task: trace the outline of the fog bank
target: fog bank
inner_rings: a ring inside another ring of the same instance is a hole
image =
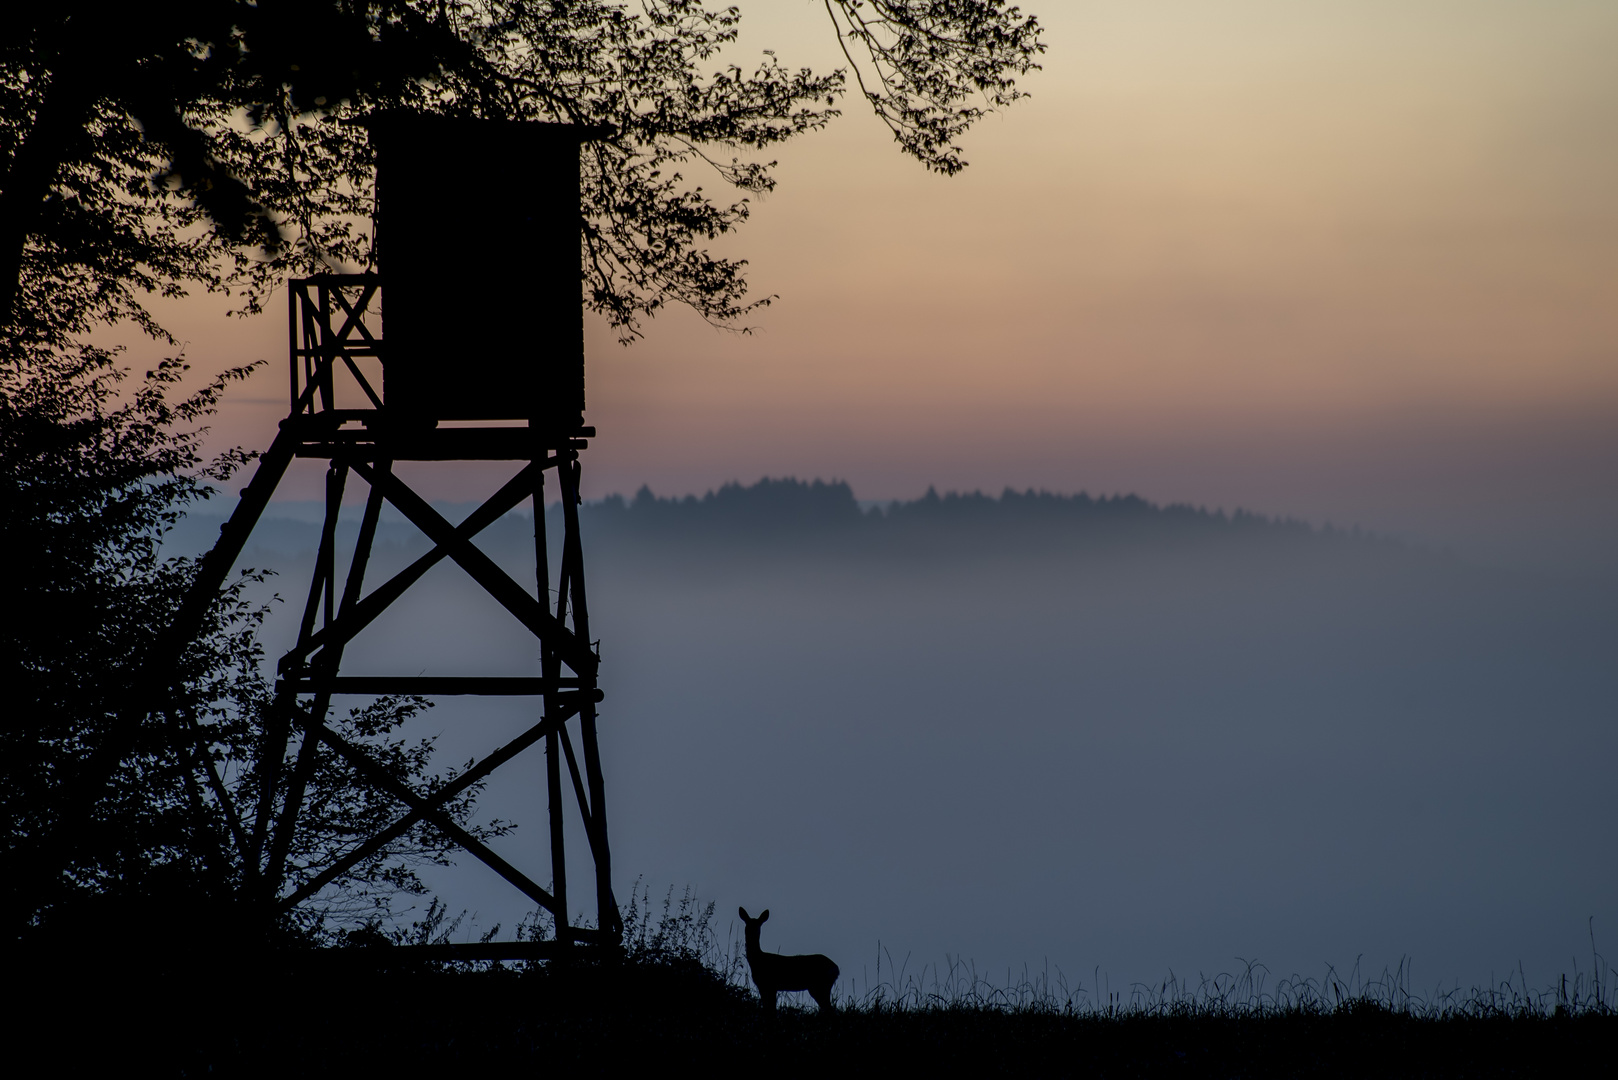
[[[602,640],[602,738],[619,898],[639,875],[655,890],[690,884],[726,917],[739,904],[772,909],[765,947],[830,953],[851,977],[874,978],[877,943],[912,967],[959,955],[990,971],[1049,965],[1088,987],[1098,966],[1112,984],[1229,970],[1255,958],[1280,975],[1413,961],[1414,987],[1482,985],[1521,967],[1532,985],[1589,964],[1591,916],[1599,945],[1618,929],[1617,817],[1611,796],[1618,619],[1613,588],[1490,570],[1371,537],[1125,499],[937,498],[863,511],[845,485],[772,482],[680,502],[643,495],[583,508],[593,634]],[[526,632],[452,566],[443,566],[347,651],[346,674],[518,674],[537,667]],[[497,775],[481,812],[524,823],[495,849],[545,878],[542,763],[536,753]],[[532,721],[532,703],[444,699],[424,720],[451,762],[482,753]],[[275,507],[244,561],[279,568],[278,591],[301,599],[318,531],[311,508]],[[527,902],[473,860],[432,880],[453,907],[474,909],[478,926],[515,923]],[[512,514],[479,540],[520,582],[532,583],[532,518]],[[407,524],[385,522],[370,581],[377,583],[428,546]],[[270,629],[272,651],[291,642],[296,614],[281,607]],[[570,864],[585,874],[583,834],[573,833]]]

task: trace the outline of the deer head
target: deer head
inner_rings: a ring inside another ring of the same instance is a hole
[[[745,908],[739,907],[738,913],[744,923],[746,944],[752,950],[757,951],[760,947],[759,942],[760,928],[769,916],[769,910],[765,908],[756,919],[748,915]]]

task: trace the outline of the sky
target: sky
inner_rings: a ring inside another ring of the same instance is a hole
[[[1602,2],[1132,2],[1030,4],[1047,28],[1043,69],[1022,81],[1032,96],[967,134],[968,170],[944,179],[901,155],[884,128],[852,100],[832,128],[779,149],[778,190],[754,202],[753,219],[714,250],[748,259],[754,294],[779,298],[740,335],[712,329],[683,308],[658,317],[629,349],[598,319],[587,322],[589,417],[601,434],[587,461],[586,492],[701,492],[729,480],[785,475],[848,479],[863,499],[912,498],[928,487],[1113,491],[1362,526],[1502,563],[1612,574],[1618,537],[1618,233],[1618,9]],[[204,298],[174,310],[199,369],[262,356],[275,362],[224,407],[220,437],[264,446],[284,409],[281,312],[244,326]],[[746,4],[743,36],[729,55],[746,64],[773,47],[785,63],[829,67],[841,62],[819,4]],[[309,469],[287,496],[314,497],[319,475]],[[444,475],[434,496],[465,496],[458,473]]]

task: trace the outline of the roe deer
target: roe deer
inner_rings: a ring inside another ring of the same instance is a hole
[[[831,989],[839,974],[838,965],[822,954],[786,955],[764,952],[760,945],[760,927],[770,916],[767,908],[755,919],[750,917],[743,907],[738,912],[745,925],[746,958],[766,1012],[774,1013],[778,991],[807,991],[822,1011],[831,1009]]]

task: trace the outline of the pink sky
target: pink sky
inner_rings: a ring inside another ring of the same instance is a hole
[[[601,433],[587,457],[588,492],[700,492],[729,480],[785,475],[848,479],[862,498],[916,497],[930,484],[950,488],[1118,491],[1360,525],[1515,561],[1606,566],[1618,544],[1618,67],[1618,6],[1595,2],[1165,2],[1032,3],[1049,31],[1045,70],[1025,81],[1034,96],[968,136],[969,170],[946,181],[901,156],[855,102],[833,129],[782,150],[779,188],[723,251],[749,258],[755,292],[780,295],[746,337],[714,331],[682,310],[656,320],[641,343],[623,350],[602,325],[587,327],[590,417]],[[220,437],[262,447],[284,409],[283,313],[246,325],[217,318],[218,304],[195,300],[172,316],[200,370],[262,356],[274,363],[225,406]],[[835,48],[817,4],[752,5],[739,63],[772,46],[788,64],[835,65]],[[440,469],[422,480],[431,497],[470,500],[495,479]],[[319,474],[310,469],[283,487],[286,498],[315,498]]]

